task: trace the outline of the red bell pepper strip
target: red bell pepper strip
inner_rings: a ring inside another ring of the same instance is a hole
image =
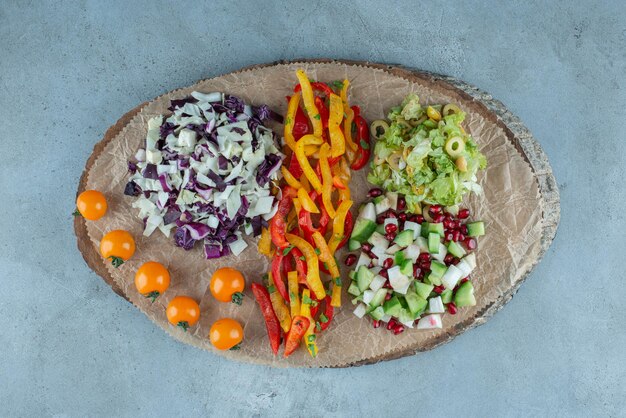
[[[292,134],[296,142],[299,139],[303,136],[312,132],[312,131],[308,123],[308,120],[304,112],[301,107],[298,107],[296,111],[294,123],[292,130]],[[290,96],[286,96],[287,102],[289,102],[291,98]]]
[[[282,197],[278,205],[278,210],[270,222],[269,227],[272,241],[279,250],[286,248],[289,244],[285,238],[286,226],[286,218],[291,208],[293,198],[298,194],[295,189],[289,186],[284,186],[282,193]]]
[[[333,91],[326,83],[320,82],[312,82],[311,85],[312,89],[318,91],[323,92],[328,97],[330,97],[330,94],[334,92]],[[301,91],[301,86],[302,85],[298,84],[294,87],[294,93]]]
[[[361,115],[358,107],[354,105],[353,109],[355,116],[354,120],[357,128],[357,141],[358,149],[354,160],[351,165],[352,170],[358,170],[364,167],[368,162],[371,154],[369,133],[369,129],[365,120]]]
[[[284,357],[287,357],[295,351],[299,346],[302,339],[310,324],[310,320],[303,316],[297,315],[292,318],[291,326],[286,338],[285,342],[285,346]]]
[[[261,309],[266,325],[271,348],[275,356],[277,354],[280,346],[281,328],[277,317],[272,307],[270,296],[266,287],[258,283],[253,283],[251,286],[252,291]]]
[[[292,153],[289,162],[288,169],[291,174],[297,179],[298,179],[302,176],[303,172],[303,171],[294,153]]]
[[[276,289],[282,297],[288,304],[289,301],[289,295],[284,281],[283,280],[283,276],[281,273],[281,267],[283,264],[284,256],[280,249],[274,256],[272,260],[271,271],[274,282]]]
[[[329,116],[329,110],[322,99],[318,96],[316,96],[315,99],[315,104],[319,112],[322,122],[323,127],[325,130],[328,126]]]
[[[353,218],[351,212],[347,212],[346,217],[344,223],[344,237],[337,247],[337,250],[341,248],[348,242],[349,238],[351,235],[353,227]]]
[[[325,296],[324,303],[325,305],[323,314],[321,314],[317,321],[320,325],[319,330],[318,330],[316,325],[316,333],[324,331],[328,328],[333,318],[334,314],[334,308],[331,304],[331,296]]]
[[[299,249],[294,247],[289,253],[293,258],[295,264],[295,268],[298,273],[299,281],[304,284],[306,284],[307,267],[306,262],[303,258],[303,254]]]

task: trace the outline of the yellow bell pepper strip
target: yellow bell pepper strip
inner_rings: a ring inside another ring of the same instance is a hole
[[[285,236],[288,242],[298,248],[302,253],[306,259],[307,265],[307,276],[306,278],[308,286],[315,295],[317,300],[321,300],[326,296],[326,292],[322,283],[319,273],[319,261],[315,250],[311,244],[310,244],[304,239],[292,234],[288,233]]]
[[[295,72],[301,86],[301,89],[304,106],[310,119],[313,130],[313,135],[318,138],[322,137],[323,128],[320,114],[315,104],[313,90],[307,75],[301,69]]]
[[[351,200],[351,196],[349,187],[347,187],[351,177],[347,162],[346,162],[345,158],[341,158],[339,162],[332,167],[333,178],[338,177],[341,181],[344,187],[339,187],[335,184],[337,186],[339,201]]]
[[[289,186],[294,187],[292,188],[298,189],[302,188],[302,187],[301,183],[297,180],[285,166],[281,166],[281,171],[283,175],[283,177]]]
[[[323,141],[319,138],[312,135],[305,135],[297,142],[295,151],[297,159],[304,173],[312,187],[319,192],[321,192],[322,186],[320,180],[311,166],[305,153],[304,147],[307,145],[321,145]]]
[[[349,85],[349,80],[344,80],[342,89],[341,93],[341,97],[343,104],[343,110],[346,116],[344,120],[344,138],[347,146],[354,154],[358,148],[357,144],[353,142],[352,135],[352,124],[354,117],[354,112],[350,107],[348,103],[347,96],[347,92]],[[351,160],[350,155],[348,155],[350,162]]]
[[[300,315],[308,319],[310,323],[308,328],[305,333],[303,339],[309,353],[312,357],[316,357],[318,352],[316,341],[315,330],[315,322],[311,315],[311,311],[310,307],[312,302],[309,289],[304,289],[302,293],[302,301]]]
[[[268,284],[269,282],[268,291],[270,296],[270,300],[275,313],[279,321],[280,325],[284,332],[288,332],[290,328],[291,324],[291,317],[289,309],[286,305],[284,300],[280,294],[277,290],[271,273],[268,276]]]
[[[330,251],[328,246],[324,238],[320,233],[316,231],[312,236],[315,243],[320,252],[319,259],[328,266],[327,268],[332,278],[340,277],[340,273],[334,256]]]
[[[344,111],[342,99],[338,96],[334,94],[330,94],[330,108],[329,113],[328,128],[331,146],[331,157],[334,158],[341,156],[345,153],[345,142],[344,135],[341,130],[340,125],[343,118]]]
[[[258,245],[258,249],[259,253],[269,256],[271,255],[271,237],[268,229],[267,228],[263,228],[261,234]]]
[[[296,113],[299,107],[301,95],[300,93],[296,93],[291,96],[288,105],[287,114],[285,119],[284,126],[284,139],[286,144],[292,151],[295,150],[296,141],[293,135],[293,130],[296,118]]]
[[[291,316],[294,317],[300,314],[300,309],[299,286],[299,279],[297,271],[289,271],[287,276],[288,278],[288,285],[290,300],[290,308]]]
[[[318,147],[314,145],[308,145],[304,147],[304,152],[307,157],[311,157],[311,156],[315,157],[316,153],[318,153]]]
[[[317,206],[306,191],[302,188],[299,188],[297,194],[298,192],[298,200],[302,208],[307,211],[311,213],[320,213],[320,212]],[[299,214],[299,208],[298,211]]]
[[[306,176],[306,175],[303,174],[300,178],[300,180],[299,180],[302,187],[303,188],[308,192],[312,191],[311,190],[311,187]]]
[[[333,220],[333,233],[329,241],[328,246],[332,255],[336,252],[339,245],[345,237],[345,224],[346,216],[353,203],[352,201],[348,200],[343,200],[337,209],[337,213],[335,218]]]
[[[334,279],[333,280],[333,284],[331,296],[331,301],[330,303],[332,307],[341,307],[341,298],[342,284],[341,277],[339,276]]]
[[[332,204],[333,178],[328,160],[329,146],[326,142],[321,147],[319,160],[321,175],[322,173],[322,201],[327,212],[332,220],[335,216],[336,212]]]

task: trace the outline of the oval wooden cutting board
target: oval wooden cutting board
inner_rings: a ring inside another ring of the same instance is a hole
[[[468,114],[468,128],[489,160],[490,166],[480,181],[486,191],[484,198],[471,197],[467,204],[490,225],[487,242],[478,248],[479,271],[476,275],[478,305],[454,316],[445,315],[443,330],[430,332],[411,330],[391,341],[390,333],[372,329],[366,321],[353,317],[348,297],[344,295],[344,305],[333,327],[320,336],[320,356],[313,360],[300,353],[286,360],[271,357],[262,320],[251,297],[247,297],[247,307],[237,311],[209,300],[203,293],[214,261],[207,261],[207,272],[199,272],[197,297],[201,299],[202,314],[213,319],[220,316],[242,314],[248,346],[237,352],[219,352],[229,358],[276,366],[341,367],[372,363],[401,357],[430,349],[449,341],[457,335],[484,322],[510,300],[532,269],[541,259],[554,238],[560,217],[559,194],[547,157],[537,142],[517,117],[489,95],[457,79],[395,66],[372,63],[317,59],[256,65],[233,73],[199,82],[190,88],[168,93],[152,102],[143,103],[121,117],[95,146],[79,182],[77,194],[93,185],[94,166],[107,158],[107,151],[129,137],[129,126],[141,129],[145,114],[162,108],[170,97],[187,95],[191,88],[205,91],[225,86],[254,104],[266,103],[280,111],[284,110],[284,97],[295,83],[294,70],[302,66],[323,81],[346,77],[352,81],[351,104],[360,105],[367,119],[382,118],[390,106],[399,103],[410,90],[434,102],[457,102]],[[132,302],[156,323],[178,340],[215,352],[205,338],[210,322],[202,323],[196,332],[187,334],[168,325],[161,311],[138,296],[132,289],[133,264],[129,261],[126,271],[114,271],[102,261],[97,248],[99,228],[106,229],[106,220],[96,228],[78,216],[74,224],[78,247],[87,263],[116,293]],[[114,205],[107,216],[140,231],[140,219],[128,217],[130,201],[122,196],[123,186],[107,196]],[[355,208],[363,199],[367,185],[364,170],[354,176],[351,187],[356,189]],[[233,265],[258,256],[252,245],[239,259],[223,260]],[[129,159],[140,143],[125,144],[123,159]],[[505,262],[494,256],[503,250],[516,254]],[[173,258],[198,257],[199,251],[181,255],[172,247]],[[169,251],[173,244],[163,237],[152,238]],[[269,91],[264,88],[264,82],[279,86]],[[248,283],[259,278],[248,277]]]

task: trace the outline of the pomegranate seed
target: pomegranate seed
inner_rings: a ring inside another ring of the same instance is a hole
[[[453,239],[453,232],[447,232],[445,235],[444,240],[447,241],[452,241]]]
[[[388,323],[386,328],[388,329],[386,330],[392,330],[397,325],[397,321],[396,320],[392,318]]]
[[[445,219],[452,220],[454,219],[454,217],[451,213],[447,212],[444,215]]]
[[[382,195],[383,193],[382,189],[378,188],[371,188],[368,193],[368,197],[377,197]]]
[[[346,266],[350,266],[354,265],[357,260],[357,259],[356,255],[352,254],[348,254],[350,255],[347,255],[344,262]]]
[[[385,238],[389,241],[393,241],[395,239],[396,233],[387,233],[385,236]]]
[[[397,209],[400,211],[404,211],[406,208],[406,202],[405,198],[401,197],[399,197],[397,203]]]
[[[405,212],[402,212],[398,214],[398,220],[402,222],[405,222],[407,220],[407,216]]]
[[[469,276],[464,278],[460,281],[460,284],[462,284],[468,281],[469,281]]]
[[[392,286],[391,286],[389,281],[388,280],[384,283],[383,287],[388,289],[392,289]]]
[[[434,219],[434,215],[440,214],[442,211],[442,207],[439,205],[432,205],[429,210],[430,214]]]
[[[362,242],[361,248],[364,252],[368,252],[371,251],[372,247],[371,243],[365,242],[363,244]]]
[[[435,293],[439,294],[443,293],[444,289],[445,288],[441,285],[437,285],[439,286],[435,286],[433,290]]]
[[[371,251],[367,251],[366,253],[370,259],[378,259],[378,256],[376,255]]]
[[[385,227],[385,232],[387,233],[391,233],[396,232],[398,228],[397,225],[393,224],[387,224]]]
[[[462,234],[467,235],[468,233],[467,225],[463,224],[462,226],[461,224],[459,229]]]
[[[447,265],[453,264],[452,263],[454,259],[454,256],[451,254],[446,254],[446,256],[444,258],[444,263]]]
[[[450,223],[451,226],[449,227],[452,229],[459,229],[460,227],[460,221],[456,220],[452,220]]]
[[[400,334],[400,333],[404,332],[405,328],[404,325],[400,324],[393,329],[393,334],[396,335]]]
[[[477,243],[475,239],[471,237],[469,237],[464,240],[465,247],[466,246],[469,250],[473,250],[476,249],[477,245]]]
[[[430,270],[431,266],[431,261],[429,260],[427,261],[423,261],[420,263],[420,267],[424,270]]]
[[[452,240],[456,242],[459,241],[461,235],[460,231],[456,230],[454,230],[452,234],[453,234]]]
[[[390,210],[386,212],[386,217],[389,218],[396,218],[397,216],[395,212]]]
[[[394,262],[394,260],[392,258],[388,258],[384,260],[383,264],[383,268],[388,269],[392,267]]]
[[[413,276],[415,277],[419,277],[422,272],[421,269],[418,264],[414,264],[413,267]]]
[[[439,223],[443,222],[444,218],[445,217],[441,214],[437,214],[432,217],[434,223]]]
[[[460,258],[457,258],[455,257],[452,262],[453,265],[457,265],[460,261]]]
[[[452,226],[451,226],[454,221],[450,220],[452,219],[444,218],[443,223],[444,228],[447,229],[452,229]]]
[[[388,279],[388,273],[386,269],[384,269],[379,272],[379,275],[386,279]]]
[[[387,293],[385,296],[385,301],[387,301],[391,299],[392,297],[391,293]]]
[[[430,254],[426,253],[420,253],[418,257],[418,260],[423,261],[429,261],[430,259]]]
[[[374,320],[372,323],[373,328],[379,328],[381,324],[381,321],[379,320]]]
[[[455,315],[457,312],[457,308],[454,302],[450,302],[447,306],[448,312],[453,315]]]
[[[417,224],[421,224],[423,223],[425,219],[423,215],[419,214],[415,216],[417,217],[416,218],[415,222],[419,223]]]
[[[469,217],[470,213],[469,209],[463,209],[459,210],[457,217],[460,219],[466,219]]]
[[[418,279],[423,279],[425,276],[426,271],[420,268],[419,275],[418,274]]]
[[[459,230],[460,235],[459,233],[459,241],[464,241],[466,239],[466,235],[461,233],[460,232]]]
[[[381,214],[376,217],[376,223],[379,224],[383,224],[386,218],[385,214]]]

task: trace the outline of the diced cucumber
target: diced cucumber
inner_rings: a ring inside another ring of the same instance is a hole
[[[476,255],[475,253],[471,253],[464,257],[464,259],[468,264],[471,268],[472,270],[476,268],[477,266],[476,259]]]
[[[368,289],[363,292],[363,301],[364,303],[369,305],[373,298],[374,298],[375,292],[371,290]]]
[[[435,276],[431,276],[430,273],[424,278],[424,282],[430,284],[437,286],[441,285],[442,283],[442,279],[440,278]]]
[[[358,296],[361,294],[361,290],[359,288],[357,283],[352,281],[348,289],[348,293],[354,296]]]
[[[368,242],[374,247],[383,248],[381,249],[385,250],[388,248],[390,244],[383,234],[374,231],[367,241]]]
[[[449,206],[445,207],[445,211],[451,214],[452,215],[457,216],[459,211],[459,206],[457,205],[452,205],[454,206]]]
[[[412,244],[407,247],[407,248],[403,250],[404,258],[410,260],[414,263],[416,262],[418,257],[420,253],[420,249],[417,245],[413,244]]]
[[[430,232],[428,236],[428,252],[431,254],[436,254],[439,252],[440,236],[440,235],[434,232]]]
[[[398,321],[406,326],[413,326],[414,316],[414,314],[409,311],[408,308],[404,308],[402,309],[401,309],[397,316],[398,317]]]
[[[444,228],[443,223],[429,223],[428,226],[428,233],[436,233],[440,235],[442,238],[444,235]]]
[[[428,310],[429,313],[444,313],[445,311],[441,296],[437,296],[437,297],[430,298],[428,301],[429,305]]]
[[[374,221],[367,219],[362,218],[357,220],[354,226],[350,239],[350,241],[356,241],[362,243],[366,241],[372,234],[376,229],[377,224]]]
[[[409,259],[405,259],[402,263],[400,267],[400,272],[406,276],[411,277],[413,276],[413,264],[411,260]]]
[[[450,289],[445,289],[441,294],[441,298],[443,303],[446,304],[450,303],[452,301],[453,297],[453,291]]]
[[[383,235],[385,234],[385,228],[384,224],[378,224],[375,231]]]
[[[440,314],[431,314],[425,316],[420,319],[417,325],[417,329],[427,329],[442,328],[442,323]]]
[[[361,247],[361,243],[360,242],[356,240],[350,239],[348,242],[348,247],[349,251],[353,251],[357,250]]]
[[[363,292],[368,288],[374,277],[374,275],[366,266],[362,265],[357,271],[357,282],[359,290]]]
[[[412,230],[413,232],[413,240],[415,240],[421,233],[421,225],[415,222],[409,221],[405,221],[404,228],[404,230]]]
[[[369,266],[371,259],[368,255],[362,252],[361,252],[359,256],[359,258],[354,268],[354,270],[358,271],[361,266]]]
[[[385,301],[383,305],[384,313],[393,317],[393,316],[397,316],[402,308],[398,296],[394,295],[394,296],[389,299],[390,300]]]
[[[434,288],[434,285],[418,282],[417,281],[413,284],[415,285],[416,294],[420,296],[422,298],[426,300],[427,299]]]
[[[383,264],[382,263],[386,258],[388,258],[388,254],[385,253],[385,249],[380,247],[374,246],[373,246],[371,250],[371,253],[375,255],[377,259],[379,264]]]
[[[375,205],[379,203],[384,199],[387,197],[383,195],[379,195],[381,196],[374,197],[372,200]]]
[[[485,233],[484,222],[480,221],[476,221],[476,222],[469,223],[467,224],[468,236],[473,237],[483,236]]]
[[[369,304],[372,307],[377,307],[381,305],[383,303],[388,292],[386,288],[379,288],[375,293]]]
[[[374,311],[369,312],[370,317],[371,317],[375,320],[380,320],[385,316],[385,312],[382,306],[378,306],[378,307],[373,310]]]
[[[447,247],[442,243],[439,244],[439,249],[438,253],[434,254],[432,254],[432,258],[438,261],[443,262],[444,262],[445,257],[447,254]]]
[[[397,208],[398,194],[394,192],[387,192],[385,196],[386,196],[388,200],[390,205],[390,209],[394,210],[394,212]]]
[[[376,274],[374,278],[370,284],[369,288],[374,291],[377,291],[382,288],[386,280],[383,276],[377,275]]]
[[[462,246],[458,244],[458,243],[454,241],[450,241],[447,246],[448,252],[458,258],[459,258],[463,257],[466,253]]]
[[[399,251],[395,253],[394,258],[394,264],[399,265],[401,265],[405,260],[405,256],[404,252],[400,251]]]
[[[428,236],[429,231],[429,227],[430,223],[425,221],[421,224],[421,229],[420,233],[422,237],[427,238]]]
[[[351,280],[355,280],[356,278],[356,271],[354,270],[350,270],[348,274],[348,276]]]
[[[411,230],[405,230],[399,233],[398,233],[393,242],[401,247],[406,247],[411,244],[412,244],[413,240],[413,236],[414,232]]]
[[[366,307],[365,305],[361,303],[360,305],[359,303],[353,312],[358,318],[361,318],[365,315],[366,311]]]
[[[401,272],[400,267],[396,265],[389,269],[388,270],[388,275],[390,284],[394,290],[394,291],[398,293],[405,294],[408,288],[410,281],[408,277]]]
[[[401,248],[399,245],[393,244],[385,251],[386,253],[391,255],[395,255],[397,251],[401,250]]]
[[[474,294],[474,289],[473,285],[469,280],[461,284],[455,293],[454,298],[455,306],[459,307],[475,306],[476,302]]]
[[[405,297],[409,310],[413,315],[418,314],[424,311],[428,303],[426,299],[415,293],[408,292]]]
[[[461,259],[459,263],[456,264],[456,266],[462,273],[462,277],[467,277],[472,271],[472,269],[469,264],[465,259]]]
[[[432,261],[431,262],[431,271],[430,276],[433,277],[437,277],[441,278],[445,273],[447,269],[446,265],[440,262],[434,260]]]
[[[376,214],[378,215],[383,213],[390,209],[391,205],[389,199],[385,196],[380,196],[373,201],[375,202],[375,206]],[[376,203],[376,199],[380,200]]]
[[[441,280],[446,289],[453,289],[462,277],[462,271],[455,266],[454,265],[450,265]]]
[[[417,245],[419,248],[420,252],[428,252],[428,243],[427,239],[421,236],[417,238],[416,238],[414,242],[414,245]]]

